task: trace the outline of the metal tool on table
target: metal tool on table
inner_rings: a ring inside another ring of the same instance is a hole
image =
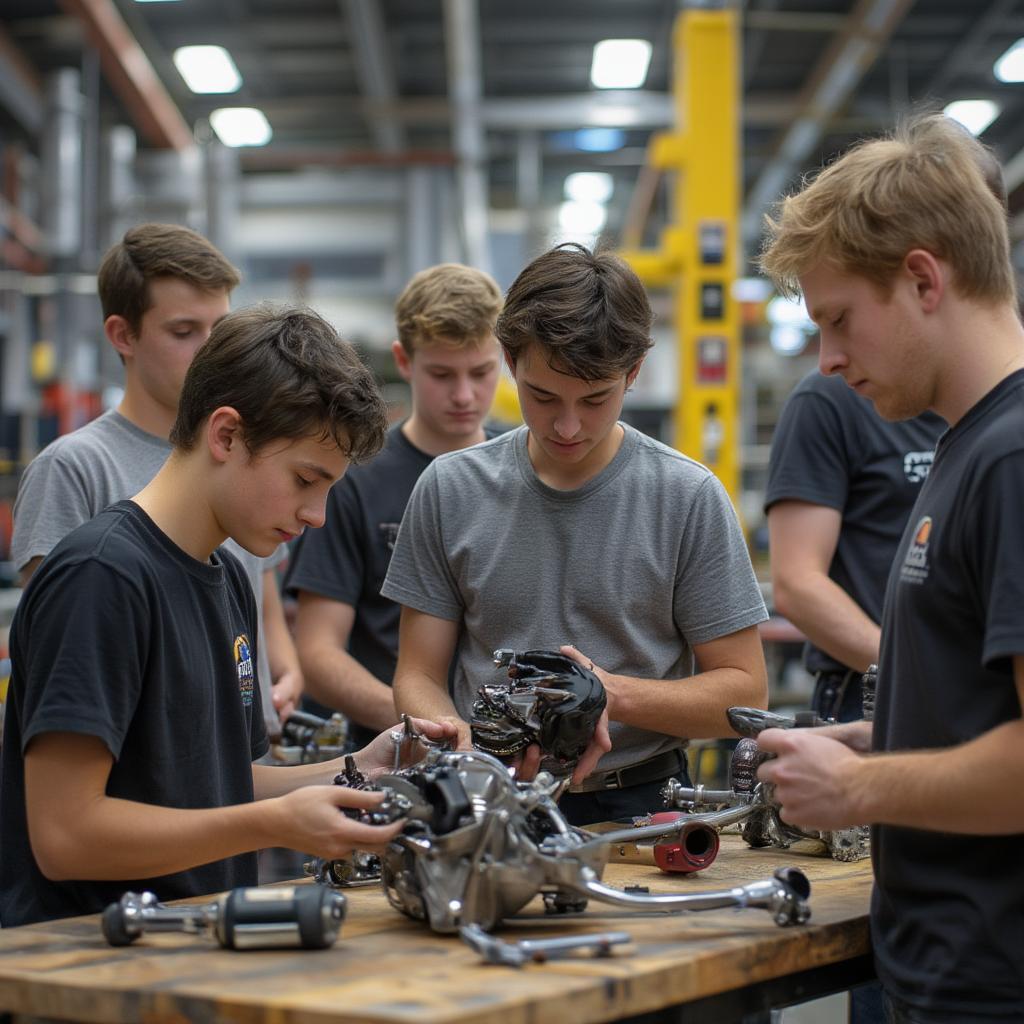
[[[118,902],[110,904],[102,914],[102,932],[111,946],[127,946],[146,932],[212,933],[222,947],[237,950],[277,948],[323,949],[331,946],[337,938],[346,910],[346,899],[341,893],[321,886],[297,886],[236,888],[206,904],[165,905],[160,903],[152,892],[125,893]]]
[[[488,963],[510,966],[521,966],[529,962],[541,963],[551,959],[562,958],[579,953],[589,953],[595,956],[611,956],[613,946],[629,943],[632,937],[627,932],[608,932],[596,933],[585,936],[571,936],[542,939],[529,939],[511,942],[497,938],[476,925],[467,925],[460,928],[460,937]]]

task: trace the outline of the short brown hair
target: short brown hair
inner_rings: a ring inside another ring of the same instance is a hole
[[[121,241],[110,248],[103,258],[98,275],[98,288],[104,319],[117,314],[126,320],[133,334],[138,332],[144,313],[152,306],[149,285],[152,280],[163,277],[178,278],[198,288],[210,291],[224,290],[230,292],[240,281],[239,271],[206,238],[185,227],[176,224],[144,223],[128,230]]]
[[[187,371],[170,440],[174,448],[189,452],[194,446],[202,423],[220,406],[232,406],[241,416],[244,443],[253,455],[275,440],[315,436],[333,439],[349,458],[357,462],[375,455],[382,447],[388,423],[386,406],[375,379],[350,345],[341,339],[332,325],[311,310],[263,305],[234,311],[219,320]]]
[[[821,264],[832,264],[843,272],[866,278],[888,295],[894,274],[910,250],[922,247],[951,266],[955,289],[965,298],[994,303],[1013,301],[1016,295],[1001,175],[991,153],[954,121],[942,115],[932,114],[908,120],[887,137],[860,143],[820,173],[799,192],[782,200],[774,217],[767,217],[768,240],[760,258],[761,267],[785,294],[794,295],[799,291],[799,277]]]
[[[493,333],[496,319],[502,305],[501,290],[492,277],[484,272],[460,264],[446,263],[427,268],[413,276],[398,298],[395,308],[398,337],[405,351],[411,355],[418,345],[444,344],[453,347],[461,347],[480,342]]]
[[[627,373],[638,364],[652,345],[650,331],[653,315],[643,286],[634,271],[620,258],[609,251],[592,252],[578,243],[565,243],[537,257],[520,273],[509,290],[496,328],[498,338],[513,364],[525,348],[535,342],[544,347],[549,361],[567,374],[589,381],[611,379]]]

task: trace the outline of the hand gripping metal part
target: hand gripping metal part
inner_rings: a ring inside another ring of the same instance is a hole
[[[508,668],[508,682],[482,685],[474,702],[470,721],[473,743],[477,749],[497,757],[512,757],[533,743],[538,744],[543,754],[541,769],[559,777],[568,777],[590,742],[607,702],[603,685],[595,672],[556,651],[534,650],[520,654],[510,649],[500,649],[494,652],[495,665]]]
[[[485,753],[431,749],[419,764],[382,777],[378,783],[407,798],[412,806],[403,833],[390,842],[381,857],[383,884],[388,899],[396,909],[442,933],[456,933],[471,925],[486,932],[521,911],[535,896],[542,895],[551,913],[583,911],[590,899],[633,910],[667,912],[749,907],[767,910],[778,924],[802,923],[809,918],[809,884],[800,871],[783,871],[766,880],[710,893],[641,895],[624,892],[603,883],[601,877],[612,846],[623,841],[679,836],[687,821],[670,821],[615,833],[595,834],[569,825],[552,798],[561,783],[545,772],[529,783],[514,780],[501,762]]]

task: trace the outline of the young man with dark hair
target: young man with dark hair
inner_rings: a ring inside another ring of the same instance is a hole
[[[382,593],[403,605],[394,701],[400,710],[453,722],[465,747],[470,741],[467,718],[478,687],[496,677],[491,657],[495,648],[560,648],[597,672],[607,690],[612,750],[603,728],[576,768],[572,789],[561,804],[572,822],[586,823],[648,812],[660,806],[658,791],[667,778],[685,776],[684,737],[729,734],[725,710],[733,704],[764,705],[767,678],[756,626],[766,615],[734,511],[720,483],[706,468],[618,421],[625,396],[650,346],[651,311],[639,279],[618,257],[567,244],[540,256],[519,275],[507,295],[496,331],[516,383],[526,426],[474,448],[437,457],[419,479],[403,522]]]
[[[351,739],[359,746],[395,718],[391,686],[398,650],[399,607],[380,593],[402,516],[416,481],[435,456],[482,442],[487,436],[483,422],[491,406],[500,370],[500,351],[493,332],[503,296],[491,276],[460,264],[443,264],[421,271],[409,282],[396,303],[397,338],[391,348],[399,373],[411,386],[411,415],[389,432],[383,451],[371,462],[354,468],[330,493],[325,528],[305,535],[292,556],[285,587],[298,595],[296,642],[309,695],[328,707],[344,712],[351,722]]]
[[[1005,210],[985,180],[983,148],[956,124],[938,114],[905,124],[889,137],[861,143],[784,201],[770,225],[762,266],[788,293],[800,290],[821,332],[820,369],[840,377],[889,421],[932,411],[949,423],[899,544],[884,599],[875,721],[812,730],[766,731],[758,742],[778,757],[758,769],[762,780],[774,783],[784,819],[827,830],[870,822],[876,884],[872,908],[872,937],[877,971],[886,993],[888,1019],[897,1024],[946,1024],[953,1021],[1019,1021],[1024,1018],[1021,936],[1024,932],[1024,873],[1019,856],[1024,829],[1024,618],[1024,552],[1019,521],[1024,498],[1024,331],[1020,322]]]
[[[356,845],[375,848],[396,834],[401,824],[372,828],[338,812],[343,808],[373,806],[379,796],[330,785],[341,761],[290,768],[253,764],[268,748],[252,658],[260,643],[254,599],[237,560],[220,547],[229,534],[254,555],[267,556],[285,539],[322,524],[328,491],[353,460],[370,457],[383,443],[387,411],[372,376],[326,322],[309,311],[254,309],[221,318],[187,371],[167,462],[141,492],[108,508],[60,542],[33,575],[11,627],[12,666],[0,775],[0,925],[8,926],[96,911],[128,889],[152,889],[164,901],[256,883],[256,848],[290,844],[325,857],[339,857]],[[385,768],[391,757],[389,737],[384,735],[355,757],[363,772]],[[423,722],[429,736],[455,731]]]
[[[218,319],[228,312],[230,293],[239,281],[238,272],[207,239],[180,225],[148,223],[133,227],[106,253],[98,274],[98,290],[104,317],[104,331],[125,367],[125,391],[119,407],[52,443],[29,464],[20,480],[14,511],[12,558],[24,584],[61,538],[114,502],[134,495],[152,479],[172,450],[168,442],[186,369]],[[298,661],[284,618],[274,568],[286,555],[283,546],[268,559],[257,558],[229,541],[228,547],[241,561],[254,592],[266,641],[260,648],[258,672],[267,727],[274,735],[298,701],[303,687]]]

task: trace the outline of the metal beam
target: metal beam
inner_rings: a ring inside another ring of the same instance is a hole
[[[378,0],[342,0],[352,35],[351,46],[356,75],[363,95],[372,101],[380,103],[394,103],[397,98],[397,89],[391,60],[387,45],[383,19]],[[394,117],[370,117],[370,129],[378,145],[386,152],[399,152],[405,148],[406,143],[402,126]]]
[[[806,81],[793,121],[777,140],[770,162],[750,189],[743,214],[743,235],[749,242],[760,234],[762,213],[778,197],[816,147],[835,114],[843,107],[915,0],[860,0],[847,19],[846,26],[825,50]]]
[[[182,152],[193,149],[194,142],[188,125],[156,73],[151,63],[111,0],[60,0],[62,8],[80,20],[87,34],[99,52],[102,66],[109,82],[128,110],[140,134],[156,147],[173,149]]]
[[[453,111],[453,146],[457,159],[457,177],[459,189],[459,213],[466,263],[488,272],[491,264],[488,243],[488,207],[489,203],[484,130],[480,107],[482,94],[479,15],[477,0],[444,0],[444,15],[449,94]]]
[[[31,65],[27,62],[6,30],[0,24],[0,102],[30,135],[36,135],[41,130],[44,113],[43,97],[41,84]]]

